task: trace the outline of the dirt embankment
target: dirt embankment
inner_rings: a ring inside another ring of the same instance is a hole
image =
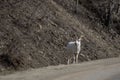
[[[90,11],[85,7],[81,4],[79,4],[79,12],[76,13],[76,2],[73,0],[63,0],[65,1],[59,0],[9,0],[1,0],[0,3],[0,56],[0,68],[3,69],[12,69],[10,68],[17,69],[23,69],[40,67],[52,65],[62,64],[66,64],[66,60],[65,47],[68,41],[74,40],[82,34],[86,37],[84,39],[82,42],[82,49],[81,53],[85,55],[85,57],[79,57],[79,62],[86,61],[88,58],[92,60],[104,58],[114,57],[119,55],[120,51],[120,40],[119,42],[120,36],[114,31],[111,33],[106,33],[104,29],[103,31],[103,26],[99,21],[99,20],[95,22],[96,18],[100,19],[91,11]]]

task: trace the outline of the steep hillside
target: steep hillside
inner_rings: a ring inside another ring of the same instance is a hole
[[[99,19],[94,12],[91,11],[82,4],[79,4],[77,13],[76,10],[76,1],[74,0],[21,0],[1,0],[0,3],[0,52],[0,65],[1,71],[7,69],[7,70],[16,69],[21,69],[34,68],[52,65],[65,64],[66,64],[66,59],[67,55],[65,53],[65,48],[68,41],[74,40],[81,35],[81,34],[85,36],[85,37],[82,42],[82,49],[81,53],[85,55],[85,57],[80,56],[79,58],[79,62],[86,61],[89,59],[92,60],[105,58],[114,57],[118,56],[120,52],[120,40],[119,42],[120,37],[115,31],[107,33],[105,28],[104,30],[101,22],[99,22]]]

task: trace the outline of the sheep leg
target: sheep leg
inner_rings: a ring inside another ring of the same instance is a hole
[[[76,62],[76,60],[75,62],[76,58],[74,54],[73,56],[73,64],[77,63]]]
[[[70,62],[70,59],[68,59],[67,63],[69,66]]]
[[[79,53],[77,53],[76,58],[76,63],[78,63],[78,59]]]
[[[67,64],[70,64],[71,60],[71,56],[68,56],[68,59]]]

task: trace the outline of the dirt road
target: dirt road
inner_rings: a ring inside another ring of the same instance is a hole
[[[114,59],[109,59],[103,60],[93,61],[77,64],[68,65],[66,66],[67,65],[52,66],[39,69],[32,69],[27,71],[17,72],[13,74],[2,76],[0,76],[0,80],[120,80],[120,58],[112,58]]]

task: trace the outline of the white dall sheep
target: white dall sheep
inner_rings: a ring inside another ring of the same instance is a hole
[[[78,63],[78,57],[81,50],[81,41],[83,36],[80,37],[80,38],[75,41],[68,42],[67,47],[67,53],[68,59],[67,64],[71,64],[70,63],[73,58],[73,63]]]

